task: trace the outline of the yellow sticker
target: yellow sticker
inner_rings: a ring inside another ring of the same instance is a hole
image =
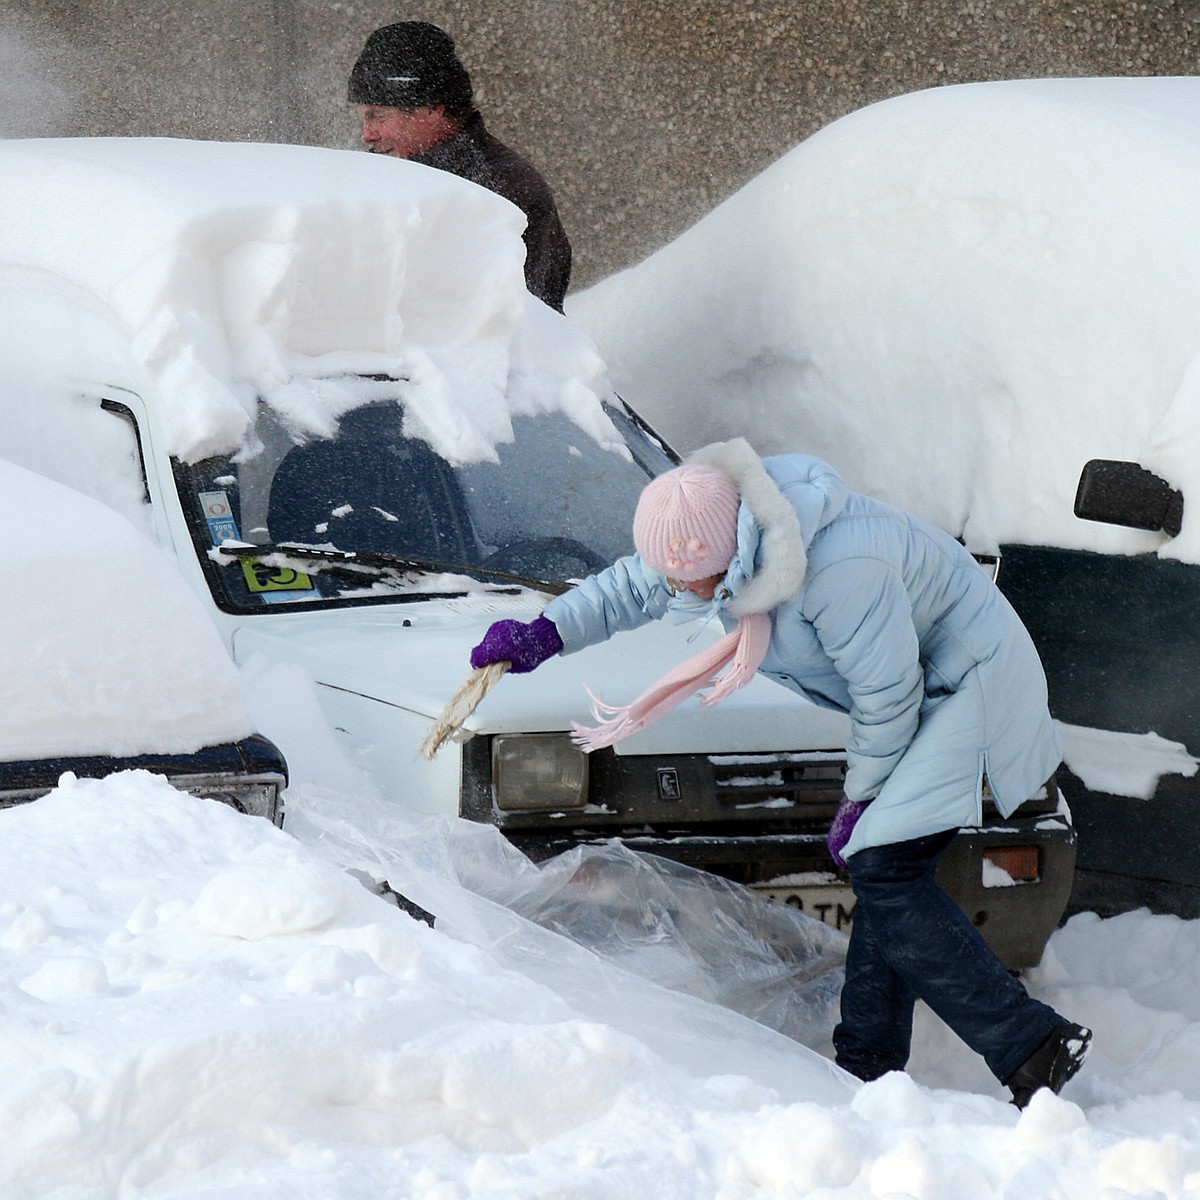
[[[271,566],[258,560],[243,558],[239,561],[250,592],[259,593],[278,591],[303,591],[312,590],[313,584],[309,575],[291,568]]]

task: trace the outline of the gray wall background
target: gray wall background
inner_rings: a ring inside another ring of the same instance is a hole
[[[539,165],[554,190],[575,249],[574,290],[638,261],[668,242],[810,133],[851,110],[901,92],[951,83],[1032,76],[1191,75],[1200,70],[1200,0],[792,0],[456,0],[421,4],[283,0],[0,0],[0,136],[163,136],[358,146],[357,127],[344,98],[347,73],[370,30],[397,19],[431,19],[454,35],[490,128]]]

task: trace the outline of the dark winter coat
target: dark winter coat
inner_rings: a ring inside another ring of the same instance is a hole
[[[527,225],[524,235],[526,249],[525,276],[528,290],[561,313],[570,277],[572,255],[569,241],[560,220],[551,191],[540,173],[525,159],[489,133],[479,112],[474,111],[457,134],[423,154],[413,156],[412,160],[468,179],[506,198],[526,213]]]

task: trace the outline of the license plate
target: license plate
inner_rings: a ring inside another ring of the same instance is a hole
[[[847,934],[852,926],[855,897],[850,886],[838,884],[825,886],[801,885],[792,886],[775,884],[758,886],[754,889],[758,894],[789,905]]]

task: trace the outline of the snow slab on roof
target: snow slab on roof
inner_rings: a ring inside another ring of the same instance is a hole
[[[1200,78],[1108,78],[980,83],[921,91],[869,106],[827,126],[787,154],[675,241],[640,264],[568,300],[567,313],[597,340],[618,391],[681,450],[743,434],[763,453],[805,451],[825,457],[857,488],[920,514],[986,552],[1001,543],[1033,543],[1121,553],[1151,551],[1200,563]],[[1092,457],[1137,460],[1192,497],[1177,539],[1081,521],[1071,511],[1080,470]]]
[[[66,353],[76,374],[122,365],[122,384],[152,393],[169,452],[189,460],[239,448],[257,397],[280,408],[299,429],[326,432],[360,397],[349,375],[383,372],[409,380],[406,406],[411,430],[455,462],[487,459],[511,436],[510,415],[560,407],[601,442],[615,437],[596,400],[608,392],[602,361],[589,340],[525,290],[522,212],[492,192],[429,167],[359,152],[278,145],[108,138],[0,141],[0,315],[11,332],[5,357],[60,359]]]

